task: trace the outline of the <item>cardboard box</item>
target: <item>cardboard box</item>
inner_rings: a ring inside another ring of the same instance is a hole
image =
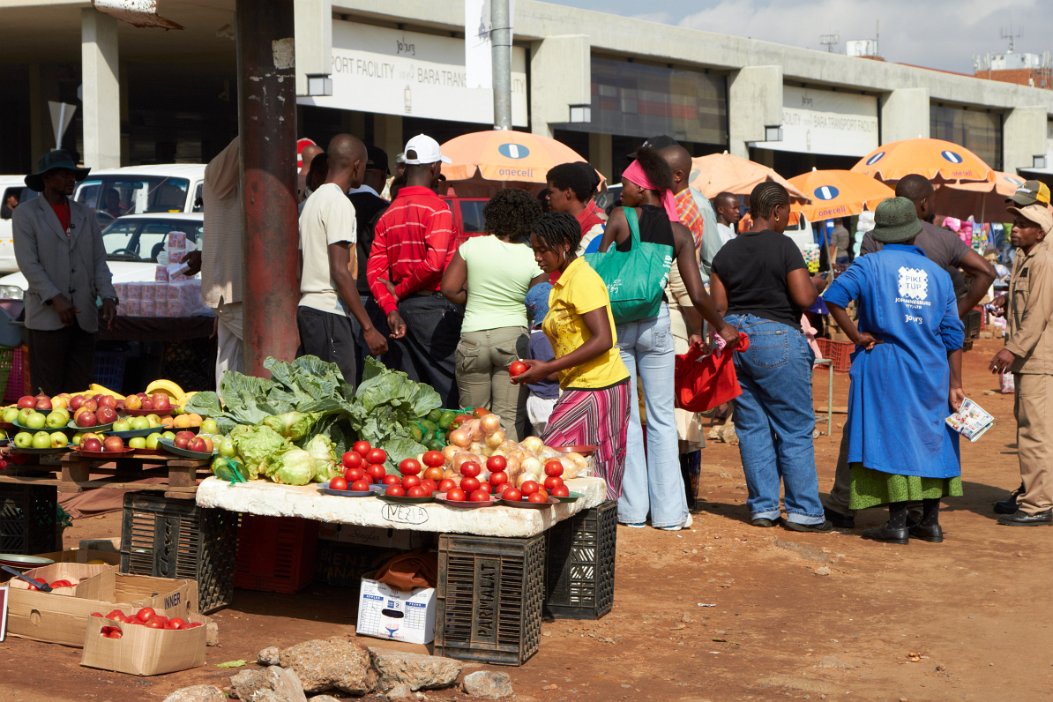
[[[119,566],[120,556],[119,551],[109,551],[89,549],[73,549],[60,552],[37,554],[42,557],[50,559],[58,563],[72,563]]]
[[[126,611],[148,606],[185,618],[189,613],[198,611],[197,583],[193,581],[118,574],[113,566],[70,564],[56,564],[28,572],[31,574],[49,569],[97,569],[96,574],[77,585],[72,595],[31,591],[17,584],[11,585],[9,608],[8,634],[40,641],[78,647],[83,645],[85,631],[92,612],[107,613],[114,608]],[[43,576],[50,581],[62,576]]]
[[[76,586],[83,582],[113,567],[105,564],[94,564],[78,563],[71,561],[63,561],[55,557],[63,554],[51,554],[44,556],[56,561],[54,564],[24,571],[26,576],[49,583],[62,579],[66,579],[74,583],[74,587],[62,587],[53,589],[50,593],[42,594],[55,594],[61,596],[75,596]],[[9,584],[13,590],[32,592],[30,585],[21,579],[12,577]]]
[[[186,620],[202,624],[194,629],[178,630],[153,629],[140,625],[122,624],[96,617],[91,617],[84,632],[81,665],[135,675],[147,676],[173,672],[200,666],[205,663],[206,641],[206,628],[204,618],[197,615],[189,615]],[[101,630],[108,625],[121,629],[122,637],[118,639],[104,637]]]
[[[412,550],[429,546],[432,536],[431,532],[425,532],[379,527],[369,527],[335,523],[323,523],[319,525],[318,538],[323,540],[401,550]]]
[[[361,584],[356,633],[384,639],[421,644],[433,642],[436,614],[435,588],[418,588],[409,592],[397,590],[375,580],[363,578]]]

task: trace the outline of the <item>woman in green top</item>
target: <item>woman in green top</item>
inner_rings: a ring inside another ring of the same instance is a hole
[[[485,406],[501,417],[503,428],[508,438],[518,440],[526,434],[526,387],[510,383],[508,367],[513,360],[527,355],[528,327],[524,298],[528,289],[545,278],[528,243],[531,229],[542,213],[537,201],[523,190],[507,189],[496,194],[484,207],[484,222],[489,235],[474,237],[462,243],[447,267],[441,283],[441,291],[452,303],[465,305],[465,313],[456,354],[456,376],[461,403],[466,406]]]

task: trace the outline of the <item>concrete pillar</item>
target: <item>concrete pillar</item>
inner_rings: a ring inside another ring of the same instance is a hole
[[[332,0],[297,0],[294,8],[296,67],[296,95],[307,95],[307,75],[330,74],[332,63]]]
[[[916,138],[928,138],[930,134],[930,97],[927,88],[900,88],[888,93],[881,100],[880,111],[880,122],[881,126],[880,143],[885,144],[897,141]]]
[[[120,86],[119,82],[117,21],[114,17],[100,13],[90,7],[81,11],[82,27],[82,85],[84,164],[95,169],[119,167],[121,163],[120,152]]]
[[[570,105],[591,104],[591,46],[587,35],[549,36],[532,46],[530,72],[531,79],[530,92],[531,132],[551,138],[553,134],[553,125],[569,122]]]
[[[374,117],[374,143],[388,154],[392,174],[395,170],[395,157],[404,150],[405,143],[403,132],[403,121],[401,116],[393,115],[383,115],[379,114]]]
[[[49,99],[53,99],[51,93],[54,88],[54,83],[47,80],[44,67],[35,63],[28,66],[28,92],[30,120],[31,162],[35,166],[38,159],[46,152],[54,147],[54,138],[53,131],[50,125],[50,118],[47,103]]]
[[[1033,167],[1033,156],[1045,156],[1047,149],[1047,129],[1049,115],[1044,107],[1017,107],[1008,113],[1003,124],[1003,171],[1014,174],[1018,169],[1029,169]]]
[[[783,122],[783,79],[781,66],[747,66],[734,73],[729,80],[728,89],[729,147],[730,154],[745,158],[749,158],[749,143],[766,141],[765,128],[771,126],[781,126]]]
[[[613,176],[613,147],[611,135],[605,134],[589,133],[589,161],[593,167],[605,176],[609,183]]]

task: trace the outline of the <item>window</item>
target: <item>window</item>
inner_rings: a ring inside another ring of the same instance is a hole
[[[104,247],[108,258],[113,258],[115,253],[118,260],[137,260],[135,252],[128,247],[133,246],[132,242],[138,223],[133,221],[116,221],[103,231],[102,236]]]
[[[460,203],[464,234],[481,233],[486,231],[483,213],[487,201],[483,200],[476,201],[472,200],[461,200]]]
[[[930,133],[931,137],[962,145],[974,153],[993,169],[1002,170],[1002,153],[1003,139],[1001,114],[978,110],[973,110],[934,103],[930,108]]]
[[[80,184],[76,193],[76,200],[92,208],[105,211],[115,217],[123,215],[156,212],[184,211],[188,192],[190,188],[190,180],[183,178],[169,178],[157,176],[104,175],[94,177],[90,176]]]

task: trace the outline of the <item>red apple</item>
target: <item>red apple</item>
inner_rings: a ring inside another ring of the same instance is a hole
[[[96,414],[97,421],[101,424],[113,424],[117,419],[117,413],[115,409],[107,406],[100,407]]]
[[[17,402],[17,406],[22,409],[35,409],[37,400],[34,396],[27,396],[21,396]]]
[[[78,394],[71,397],[69,403],[69,410],[74,411],[79,410],[85,401],[84,396]]]
[[[94,411],[83,409],[75,416],[75,422],[78,427],[88,427],[97,426],[98,422]]]
[[[116,409],[117,405],[117,401],[116,398],[110,395],[101,395],[96,399],[99,409],[103,408]]]
[[[103,444],[96,438],[91,438],[81,441],[81,449],[85,451],[98,453],[103,450]]]
[[[154,404],[153,400],[148,397],[141,401],[141,410],[151,411],[151,412],[155,410]]]
[[[116,452],[124,450],[125,446],[123,441],[120,437],[114,436],[107,436],[103,443],[103,449],[108,452]]]
[[[208,452],[207,446],[203,438],[195,436],[193,438],[188,440],[186,448],[191,451],[202,453]]]
[[[81,409],[85,409],[94,413],[98,408],[97,402],[93,399],[88,399],[83,402]]]
[[[50,398],[44,397],[36,400],[35,405],[35,410],[46,411],[52,409],[52,403]]]
[[[180,431],[175,436],[173,443],[177,447],[183,449],[187,449],[191,439],[196,438],[193,433],[186,431]]]
[[[134,411],[141,409],[142,404],[142,400],[136,395],[128,395],[124,401],[124,409]]]
[[[163,393],[156,393],[152,396],[153,406],[154,410],[160,413],[171,412],[171,404],[170,397]]]

